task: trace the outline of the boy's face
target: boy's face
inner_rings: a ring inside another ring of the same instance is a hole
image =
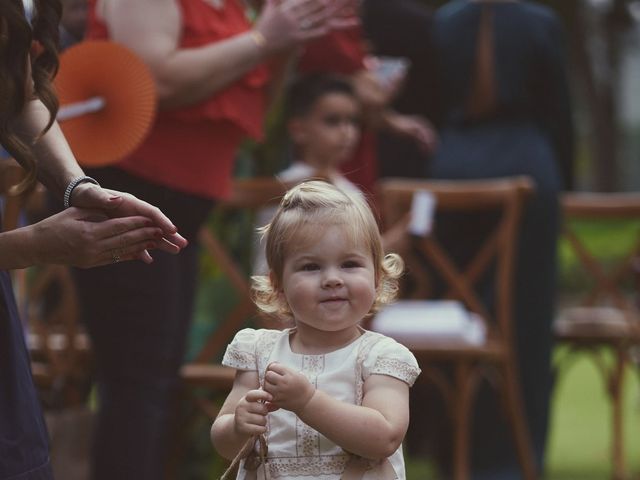
[[[355,98],[347,93],[333,92],[320,97],[305,116],[294,119],[289,124],[291,137],[299,151],[300,160],[319,167],[334,167],[350,157],[358,143],[360,135],[359,117],[360,113],[358,104]]]

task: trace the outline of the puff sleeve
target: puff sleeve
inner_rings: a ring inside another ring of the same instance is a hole
[[[223,365],[235,368],[239,370],[253,371],[257,371],[256,354],[256,348],[257,342],[260,336],[260,331],[250,328],[246,328],[237,332],[231,343],[227,347],[222,362]]]
[[[386,337],[374,344],[363,363],[363,379],[366,380],[369,376],[374,374],[391,376],[400,380],[412,386],[421,371],[419,367],[416,359],[409,349],[389,337]]]

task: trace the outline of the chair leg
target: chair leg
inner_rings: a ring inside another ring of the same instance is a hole
[[[523,475],[524,480],[535,480],[537,477],[536,469],[533,458],[533,450],[527,424],[522,406],[523,404],[515,371],[512,365],[506,364],[503,366],[504,380],[502,384],[509,422],[514,439],[516,450]]]
[[[612,405],[612,450],[613,472],[613,480],[622,480],[626,478],[625,467],[622,414],[623,390],[624,373],[627,361],[627,352],[625,346],[618,346],[615,350],[615,364],[612,372],[610,373],[608,389]]]
[[[471,403],[471,391],[470,376],[471,370],[470,366],[467,362],[461,361],[456,364],[455,371],[455,407],[453,412],[454,425],[453,480],[468,480],[470,475],[469,454],[470,407]]]

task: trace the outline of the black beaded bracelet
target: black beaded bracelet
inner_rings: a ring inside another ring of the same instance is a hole
[[[73,190],[79,185],[83,183],[92,183],[98,186],[100,186],[97,180],[91,177],[87,176],[82,176],[71,180],[65,190],[63,198],[63,202],[64,208],[70,208],[70,201]]]

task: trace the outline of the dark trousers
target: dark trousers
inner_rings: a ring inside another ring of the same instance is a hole
[[[10,279],[8,272],[0,270],[0,479],[10,480],[14,479],[25,480],[54,480],[49,458],[48,434],[31,374],[30,358],[26,346]]]
[[[83,315],[89,331],[95,356],[99,401],[99,410],[93,448],[92,474],[94,479],[117,479],[156,480],[163,478],[164,461],[167,457],[176,390],[179,385],[179,369],[183,361],[192,313],[198,269],[197,232],[206,219],[211,207],[210,201],[153,185],[114,169],[105,169],[88,173],[97,178],[103,186],[129,192],[159,207],[177,226],[181,234],[191,242],[178,256],[157,251],[153,252],[154,262],[150,265],[135,261],[86,270],[77,270],[76,275]]]

